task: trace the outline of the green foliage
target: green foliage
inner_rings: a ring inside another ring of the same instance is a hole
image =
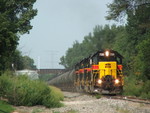
[[[58,100],[64,101],[62,100],[64,100],[64,96],[61,90],[60,89],[53,86],[49,86],[51,90],[51,95]],[[56,95],[57,95],[57,96],[56,97]]]
[[[130,77],[126,77],[125,80],[124,92],[123,93],[124,95],[133,96],[140,96],[142,91],[142,84],[137,83],[140,81],[136,80],[136,79],[132,74]]]
[[[101,96],[100,94],[96,94],[95,96],[98,100],[99,98],[100,100]]]
[[[12,57],[12,62],[14,65],[13,69],[14,68],[16,70],[29,69],[36,69],[36,66],[34,64],[34,60],[28,56],[23,56],[21,52],[18,50],[17,49]]]
[[[34,64],[34,60],[28,56],[22,56],[24,69],[36,69],[36,66]]]
[[[149,80],[145,82],[142,88],[142,92],[141,97],[143,98],[150,99],[150,80]]]
[[[141,42],[138,47],[139,48],[139,52],[138,57],[139,60],[137,64],[139,65],[139,69],[141,72],[143,76],[142,75],[143,79],[144,80],[148,80],[146,79],[150,80],[150,69],[149,68],[150,64],[149,60],[150,62],[150,54],[149,50],[150,46],[150,38],[147,38],[147,39]]]
[[[5,96],[7,92],[11,86],[12,85],[10,81],[10,76],[8,79],[7,75],[2,75],[4,76],[0,76],[0,92],[1,90],[0,95],[1,96],[5,97]]]
[[[0,100],[0,112],[3,113],[10,113],[14,111],[15,110],[12,106],[5,102]]]
[[[15,77],[17,76],[11,76],[4,75],[0,76],[0,84],[1,96],[8,99],[9,103],[15,105],[33,106],[34,105],[43,105],[47,107],[59,107],[61,106],[60,99],[54,97],[57,96],[57,94],[54,96],[52,92],[53,92],[48,86],[47,84],[41,81],[35,80],[31,80],[26,76],[21,76]]]
[[[135,96],[140,97],[146,99],[150,99],[150,86],[149,88],[150,84],[150,80],[145,81],[147,82],[142,82],[140,79],[140,81],[133,76],[129,76],[131,77],[126,77],[125,80],[124,93],[122,94],[130,96]]]
[[[59,107],[64,105],[58,101],[62,100],[61,101],[64,99],[64,96],[60,89],[57,88],[53,86],[48,87],[51,89],[51,96],[45,96],[43,100],[43,103],[45,104],[42,104],[48,107]]]
[[[13,57],[15,53],[15,51],[17,47],[19,39],[19,35],[27,33],[29,33],[29,29],[30,31],[32,28],[32,26],[30,24],[30,20],[34,18],[35,15],[36,17],[37,11],[38,10],[33,9],[33,4],[37,1],[35,0],[28,0],[24,1],[20,0],[1,0],[0,3],[0,49],[0,70],[6,70],[11,68],[11,64],[13,60]]]
[[[146,15],[148,17],[149,12],[148,9],[150,7],[148,7],[150,4],[148,1],[142,0],[131,0],[133,1],[125,0],[114,0],[112,3],[107,5],[108,9],[109,7],[108,15],[106,17],[107,20],[114,20],[118,21],[121,20],[126,16],[130,17],[129,16],[129,13],[133,13],[131,14],[135,15],[137,9],[141,7],[143,8],[138,12],[140,13],[139,16],[144,17],[143,15]],[[148,10],[147,11],[143,11],[144,8]],[[145,23],[144,25],[146,25]],[[143,13],[144,12],[146,13]],[[147,22],[148,24],[148,21]]]

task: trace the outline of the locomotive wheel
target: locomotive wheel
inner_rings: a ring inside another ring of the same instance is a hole
[[[122,86],[120,86],[120,94],[124,93],[122,92],[124,91]]]
[[[84,88],[85,92],[89,92],[89,87],[88,86],[84,86]]]
[[[78,86],[76,86],[76,91],[79,92],[80,91],[80,87]]]
[[[90,88],[90,93],[93,93],[94,91],[94,86],[90,85],[89,90]]]
[[[80,85],[79,88],[79,92],[82,92],[80,93],[84,92],[84,88],[85,86]]]

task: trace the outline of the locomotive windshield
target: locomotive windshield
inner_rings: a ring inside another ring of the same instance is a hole
[[[102,53],[99,53],[99,59],[98,57],[99,61],[99,62],[104,61],[117,61],[118,64],[122,64],[122,57],[121,57],[114,53],[107,51],[106,51]]]
[[[96,52],[98,53],[94,54],[92,58],[94,63],[97,64],[99,63],[97,62],[104,62],[107,61],[105,62],[111,61],[115,61],[119,64],[122,64],[122,56],[119,55],[119,54],[112,51],[99,51],[101,52]]]

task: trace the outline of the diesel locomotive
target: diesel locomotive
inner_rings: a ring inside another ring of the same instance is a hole
[[[123,92],[124,78],[122,71],[123,65],[122,67],[122,62],[123,56],[118,53],[117,51],[111,50],[100,50],[95,53],[77,63],[75,66],[74,82],[74,86],[75,86],[77,91],[94,92],[100,93],[115,94]]]

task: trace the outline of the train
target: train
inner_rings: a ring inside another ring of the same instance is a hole
[[[124,81],[124,77],[122,71],[123,65],[122,67],[122,62],[123,56],[118,53],[117,51],[111,50],[100,50],[98,51],[92,55],[88,56],[90,57],[85,58],[75,65],[75,80],[74,84],[77,90],[78,91],[83,90],[86,92],[90,92],[107,93],[111,94],[114,93],[121,93],[123,90]]]
[[[107,49],[105,50],[100,50],[91,55],[87,57],[75,64],[75,69],[67,72],[55,79],[50,81],[49,83],[52,85],[54,85],[61,88],[63,90],[71,90],[79,92],[83,91],[86,92],[92,93],[109,94],[115,94],[122,93],[124,84],[124,76],[122,70],[123,70],[122,59],[123,61],[123,56],[116,51]]]

